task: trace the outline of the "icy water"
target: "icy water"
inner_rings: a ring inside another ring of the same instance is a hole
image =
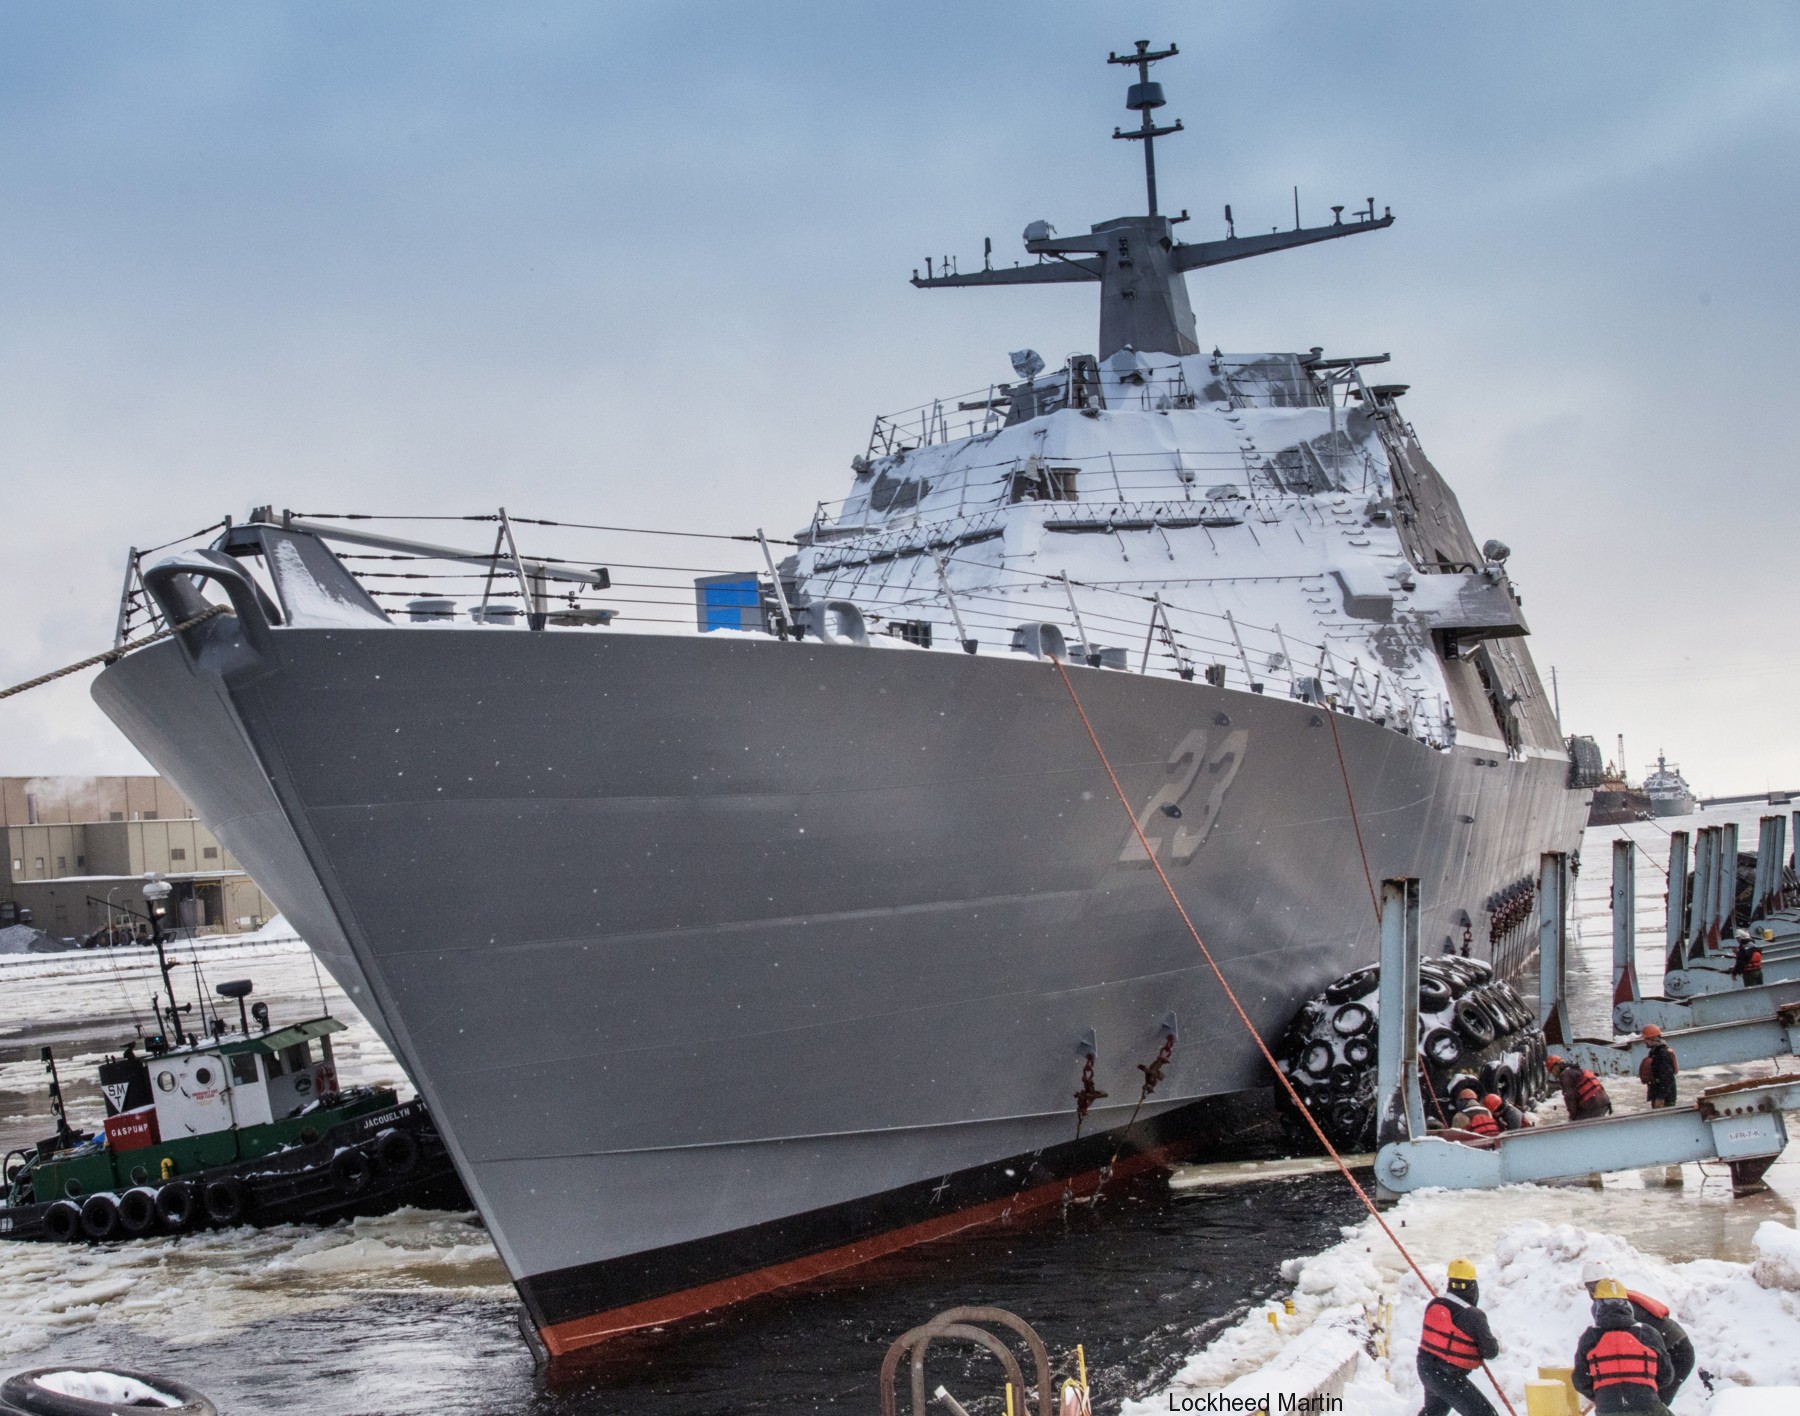
[[[104,1362],[166,1372],[197,1384],[230,1413],[375,1413],[692,1414],[773,1410],[876,1410],[876,1374],[888,1343],[905,1329],[953,1303],[992,1303],[1018,1311],[1041,1330],[1055,1354],[1084,1342],[1102,1411],[1163,1388],[1182,1360],[1254,1305],[1283,1290],[1280,1261],[1326,1249],[1363,1211],[1344,1185],[1332,1177],[1266,1182],[1176,1198],[1159,1176],[1108,1192],[1102,1203],[920,1247],[821,1285],[787,1291],[681,1327],[605,1346],[582,1365],[540,1374],[516,1331],[516,1298],[475,1217],[411,1212],[320,1230],[235,1231],[106,1248],[0,1245],[0,1372],[49,1363]],[[53,1042],[77,1122],[91,1125],[102,1111],[92,1067],[149,1019],[150,969],[136,953],[27,959],[0,965],[10,1023],[0,1026],[0,1146],[20,1145],[48,1131],[39,1046]],[[1800,1163],[1784,1162],[1771,1171],[1774,1194],[1733,1202],[1723,1181],[1686,1166],[1682,1188],[1663,1188],[1660,1174],[1609,1176],[1605,1190],[1529,1191],[1487,1216],[1494,1227],[1529,1213],[1619,1232],[1667,1258],[1746,1257],[1755,1224],[1770,1217],[1793,1223]],[[1609,843],[1617,831],[1590,832],[1576,898],[1578,940],[1571,966],[1576,1027],[1590,1033],[1603,1029],[1610,976]],[[291,943],[203,951],[206,982],[250,976],[278,1019],[316,1012],[321,996],[309,955]],[[398,1067],[343,995],[326,979],[326,1003],[353,1026],[337,1040],[340,1071],[348,1081],[402,1083]],[[1655,988],[1664,882],[1651,858],[1639,857],[1640,953]],[[993,1390],[987,1361],[944,1351],[929,1374],[965,1397]],[[1628,832],[1666,861],[1667,833],[1643,822]],[[1467,1209],[1444,1244],[1476,1246]],[[1613,1093],[1624,1110],[1637,1088],[1618,1085]]]
[[[955,1303],[995,1303],[1028,1317],[1058,1353],[1084,1342],[1103,1410],[1159,1384],[1213,1331],[1279,1289],[1279,1261],[1331,1245],[1359,1210],[1339,1182],[1314,1177],[1177,1200],[1159,1175],[1109,1191],[1100,1204],[920,1247],[829,1282],[774,1295],[702,1321],[608,1345],[582,1366],[538,1374],[516,1328],[517,1302],[498,1259],[474,1216],[411,1212],[319,1230],[234,1231],[102,1248],[0,1244],[0,1371],[60,1362],[101,1361],[178,1375],[206,1391],[229,1413],[533,1413],[539,1416],[877,1408],[876,1377],[887,1345],[904,1330]],[[53,1042],[76,1121],[91,1126],[102,1112],[92,1068],[133,1034],[133,1012],[149,1021],[150,967],[135,953],[29,959],[0,970],[13,1024],[0,1029],[0,1145],[17,1146],[49,1131],[38,1047]],[[250,976],[278,1019],[317,1012],[320,996],[309,956],[293,945],[205,951],[206,982]],[[355,1023],[336,1040],[341,1072],[348,1081],[401,1083],[399,1068],[329,980],[323,986],[331,1012]],[[969,1396],[993,1389],[985,1363],[945,1350],[930,1375]]]

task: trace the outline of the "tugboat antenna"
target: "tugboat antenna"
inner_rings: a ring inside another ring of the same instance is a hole
[[[1137,65],[1140,80],[1128,89],[1126,107],[1141,114],[1141,126],[1134,130],[1115,129],[1113,138],[1143,142],[1149,216],[1159,215],[1154,156],[1154,138],[1182,131],[1183,125],[1179,119],[1169,126],[1157,126],[1151,116],[1154,109],[1165,105],[1161,84],[1149,80],[1149,65],[1179,54],[1178,47],[1172,42],[1166,50],[1150,52],[1148,40],[1137,40],[1135,53],[1123,55],[1109,53],[1108,64]]]

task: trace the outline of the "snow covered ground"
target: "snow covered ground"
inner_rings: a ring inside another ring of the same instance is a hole
[[[1718,1394],[1800,1384],[1800,1239],[1794,1210],[1800,1198],[1800,1161],[1791,1152],[1768,1173],[1769,1193],[1733,1199],[1720,1166],[1609,1174],[1603,1185],[1521,1186],[1494,1192],[1428,1192],[1407,1196],[1386,1215],[1392,1227],[1440,1290],[1451,1258],[1470,1257],[1481,1273],[1482,1299],[1503,1352],[1491,1369],[1522,1416],[1525,1382],[1542,1366],[1568,1367],[1590,1309],[1578,1276],[1585,1260],[1600,1258],[1629,1286],[1666,1300],[1690,1335]],[[1124,1404],[1124,1416],[1183,1409],[1184,1400],[1217,1391],[1236,1397],[1324,1389],[1343,1396],[1343,1410],[1362,1416],[1413,1416],[1422,1401],[1414,1365],[1427,1291],[1372,1220],[1365,1220],[1323,1254],[1289,1260],[1282,1268],[1291,1293],[1248,1312],[1193,1356],[1168,1386]],[[1660,985],[1667,830],[1737,820],[1753,842],[1756,818],[1769,809],[1753,807],[1588,833],[1577,887],[1570,1001],[1577,1033],[1609,1035],[1611,840],[1624,833],[1645,847],[1637,868],[1639,954],[1648,995]],[[1793,1069],[1792,1059],[1682,1074],[1683,1097],[1717,1082]],[[1708,1389],[1696,1374],[1671,1403],[1676,1416],[1701,1416],[1711,1410]],[[1607,1087],[1620,1113],[1643,1109],[1642,1087],[1614,1078]],[[1539,1108],[1547,1124],[1563,1119],[1558,1099]]]
[[[1387,1218],[1440,1289],[1450,1258],[1470,1256],[1480,1273],[1482,1303],[1502,1350],[1490,1369],[1521,1413],[1525,1386],[1541,1366],[1568,1366],[1588,1320],[1589,1300],[1578,1279],[1583,1262],[1599,1258],[1627,1286],[1662,1298],[1687,1330],[1716,1389],[1800,1384],[1800,1233],[1778,1221],[1764,1220],[1754,1234],[1752,1263],[1706,1258],[1675,1262],[1594,1226],[1608,1202],[1593,1191],[1524,1187],[1499,1193],[1408,1195]],[[1284,1264],[1283,1275],[1293,1284],[1291,1315],[1276,1301],[1252,1311],[1189,1361],[1166,1391],[1124,1406],[1125,1416],[1177,1409],[1186,1395],[1222,1389],[1234,1396],[1312,1390],[1316,1381],[1347,1361],[1344,1410],[1365,1416],[1413,1416],[1422,1398],[1413,1363],[1428,1294],[1371,1220],[1347,1229],[1344,1241],[1324,1253]],[[1676,1416],[1699,1416],[1708,1410],[1708,1391],[1696,1374],[1671,1403]]]

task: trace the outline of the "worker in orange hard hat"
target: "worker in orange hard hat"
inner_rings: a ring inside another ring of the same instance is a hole
[[[1501,1128],[1497,1120],[1481,1102],[1473,1088],[1465,1087],[1459,1090],[1455,1098],[1458,1110],[1453,1122],[1458,1128],[1483,1136],[1494,1136],[1500,1133]]]
[[[1516,1131],[1530,1127],[1532,1123],[1530,1118],[1517,1106],[1507,1101],[1499,1095],[1490,1093],[1482,1099],[1483,1106],[1495,1119],[1503,1131]]]
[[[1425,1395],[1421,1416],[1495,1416],[1494,1407],[1473,1384],[1472,1373],[1486,1360],[1498,1356],[1499,1346],[1479,1305],[1479,1291],[1476,1269],[1466,1258],[1450,1263],[1445,1293],[1434,1298],[1426,1305],[1416,1366]]]
[[[1612,1104],[1599,1080],[1591,1071],[1568,1063],[1559,1054],[1546,1057],[1545,1067],[1550,1077],[1558,1083],[1570,1120],[1579,1121],[1601,1118],[1611,1114]]]
[[[1646,1087],[1646,1098],[1653,1109],[1662,1109],[1676,1104],[1678,1066],[1675,1053],[1663,1039],[1662,1031],[1657,1024],[1647,1024],[1640,1033],[1647,1046],[1647,1054],[1640,1063],[1638,1078]]]

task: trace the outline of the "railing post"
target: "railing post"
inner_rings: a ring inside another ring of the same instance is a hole
[[[1572,1035],[1566,1020],[1566,900],[1567,856],[1559,852],[1548,852],[1541,855],[1538,893],[1540,949],[1540,1017],[1546,1043],[1559,1044],[1570,1042]]]
[[[1688,880],[1689,834],[1685,831],[1671,832],[1666,904],[1665,943],[1665,972],[1679,971],[1685,967],[1685,952],[1683,947],[1688,907]]]
[[[1629,836],[1614,841],[1612,867],[1613,1005],[1640,1001],[1635,959],[1635,843]]]
[[[1417,878],[1383,880],[1381,895],[1381,957],[1380,961],[1377,1094],[1380,1105],[1375,1143],[1377,1147],[1426,1135],[1419,1068],[1420,890]]]

